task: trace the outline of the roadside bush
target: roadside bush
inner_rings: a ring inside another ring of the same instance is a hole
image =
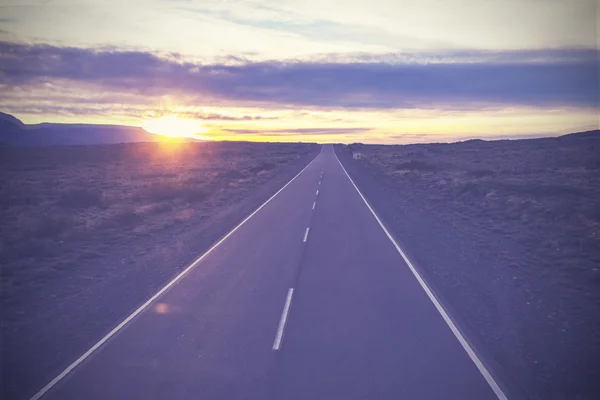
[[[249,168],[249,172],[254,174],[258,173],[262,171],[267,171],[272,169],[275,168],[275,164],[268,162],[264,162],[254,167]]]
[[[107,221],[106,225],[110,227],[119,227],[136,225],[142,221],[142,216],[135,212],[135,210],[131,208],[127,208],[122,210],[117,213],[108,221]]]
[[[169,203],[158,203],[151,209],[151,213],[153,214],[157,214],[174,211],[173,210],[173,205]]]
[[[179,182],[165,182],[163,183],[155,183],[150,185],[138,193],[138,199],[148,200],[156,202],[171,201],[179,199],[185,200],[189,202],[196,202],[204,200],[208,197],[209,194],[207,190],[201,187],[196,186]]]
[[[0,254],[0,260],[6,262],[18,259],[31,257],[35,258],[47,256],[55,256],[60,252],[60,248],[57,247],[53,238],[33,237],[26,238],[28,239],[18,241],[11,246],[7,246],[6,250],[2,251]]]
[[[473,196],[482,198],[486,196],[494,188],[492,185],[486,184],[483,182],[467,182],[461,184],[456,187],[456,194],[463,195]]]
[[[537,197],[553,197],[557,198],[566,197],[571,197],[586,196],[587,192],[583,189],[566,184],[540,184],[528,182],[519,183],[505,182],[496,182],[497,187],[507,192],[519,195],[525,195]]]
[[[58,204],[65,208],[85,208],[101,206],[103,201],[103,192],[97,190],[73,188],[62,192],[60,196]]]
[[[185,179],[185,184],[191,185],[206,184],[209,179],[211,178],[208,178],[204,175],[196,175]]]
[[[242,179],[244,176],[244,174],[237,170],[227,170],[227,171],[219,173],[218,178],[221,179],[226,179],[233,180]]]
[[[157,179],[174,178],[178,175],[177,174],[172,172],[162,171],[155,171],[153,172],[149,172],[140,174],[138,178],[147,179]]]
[[[495,172],[491,170],[483,169],[479,169],[477,170],[473,170],[467,171],[467,175],[478,178],[494,176]]]
[[[430,171],[437,171],[441,168],[439,166],[422,161],[418,160],[411,160],[407,162],[403,162],[396,164],[396,170],[409,170]]]
[[[26,235],[35,238],[50,238],[54,239],[59,237],[73,228],[73,220],[68,216],[54,213],[52,214],[43,216],[43,217],[26,222],[23,230]]]
[[[197,187],[190,186],[182,189],[182,197],[190,203],[195,202],[199,202],[204,200],[208,198],[209,194],[205,189]]]

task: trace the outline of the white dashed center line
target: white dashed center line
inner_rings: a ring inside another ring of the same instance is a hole
[[[303,242],[306,242],[308,237],[310,227],[307,227],[305,233],[303,240]]]
[[[317,197],[319,193],[319,190],[317,190],[316,193]]]
[[[316,202],[313,202],[312,210],[315,210],[316,204]]]
[[[284,307],[279,324],[277,330],[276,335],[272,349],[274,350],[278,350],[280,349],[284,331],[293,295],[294,289],[290,288],[287,295]]]

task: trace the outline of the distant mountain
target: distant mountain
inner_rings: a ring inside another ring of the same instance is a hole
[[[26,125],[21,121],[12,115],[1,112],[0,113],[0,129],[4,130],[5,128],[9,129],[13,127],[23,128]]]
[[[567,134],[560,136],[562,138],[579,138],[596,137],[600,137],[600,130],[591,130],[589,131],[579,132]]]
[[[138,142],[153,142],[162,140],[159,135],[152,134],[139,127],[112,125],[70,124],[46,123],[31,125],[24,124],[12,115],[0,112],[0,143],[5,145],[18,146],[77,145],[108,144]]]

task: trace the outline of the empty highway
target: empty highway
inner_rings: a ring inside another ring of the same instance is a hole
[[[332,146],[326,145],[315,159],[281,190],[174,280],[109,333],[58,376],[35,395],[35,399],[437,399],[502,399],[507,398],[490,370],[459,331],[417,272],[374,214],[337,159]]]

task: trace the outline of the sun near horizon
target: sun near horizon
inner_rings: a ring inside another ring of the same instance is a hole
[[[142,122],[141,127],[145,130],[150,133],[172,138],[190,138],[202,140],[208,139],[202,135],[208,132],[208,129],[202,125],[202,121],[196,119],[182,118],[177,115],[168,115],[157,118],[147,119]]]

